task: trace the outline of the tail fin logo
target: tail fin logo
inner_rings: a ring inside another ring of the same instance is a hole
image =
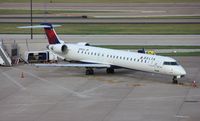
[[[49,44],[60,44],[60,43],[59,39],[53,27],[50,23],[43,23],[40,25],[46,25],[49,27],[44,27],[45,32],[47,36]]]

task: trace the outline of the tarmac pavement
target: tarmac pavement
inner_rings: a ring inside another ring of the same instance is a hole
[[[177,57],[176,59],[181,63],[186,70],[187,74],[186,77],[179,80],[180,85],[171,84],[171,77],[163,75],[127,70],[123,69],[117,70],[115,74],[111,75],[107,75],[104,69],[100,70],[95,70],[95,76],[85,76],[84,73],[85,69],[67,68],[37,68],[32,65],[20,65],[12,67],[0,67],[0,121],[78,121],[134,121],[190,121],[199,121],[200,104],[200,89],[192,87],[192,81],[195,79],[199,87],[200,72],[199,57]],[[24,78],[20,78],[23,71]]]

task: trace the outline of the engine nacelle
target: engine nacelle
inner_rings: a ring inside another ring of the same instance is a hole
[[[77,45],[89,46],[90,46],[90,44],[86,42],[80,42],[76,44],[79,44]]]
[[[47,45],[47,49],[48,49],[57,53],[65,53],[65,55],[68,51],[68,47],[64,44],[56,44],[52,45]]]

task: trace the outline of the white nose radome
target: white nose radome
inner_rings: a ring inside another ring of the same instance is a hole
[[[177,66],[176,68],[175,66],[173,70],[175,71],[173,71],[176,76],[181,76],[182,77],[187,74],[186,73],[185,69],[181,66]]]
[[[182,76],[186,75],[186,73],[185,69],[181,66],[180,73]]]

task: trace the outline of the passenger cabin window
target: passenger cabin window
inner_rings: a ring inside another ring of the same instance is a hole
[[[163,65],[178,65],[178,63],[176,62],[164,62]]]

